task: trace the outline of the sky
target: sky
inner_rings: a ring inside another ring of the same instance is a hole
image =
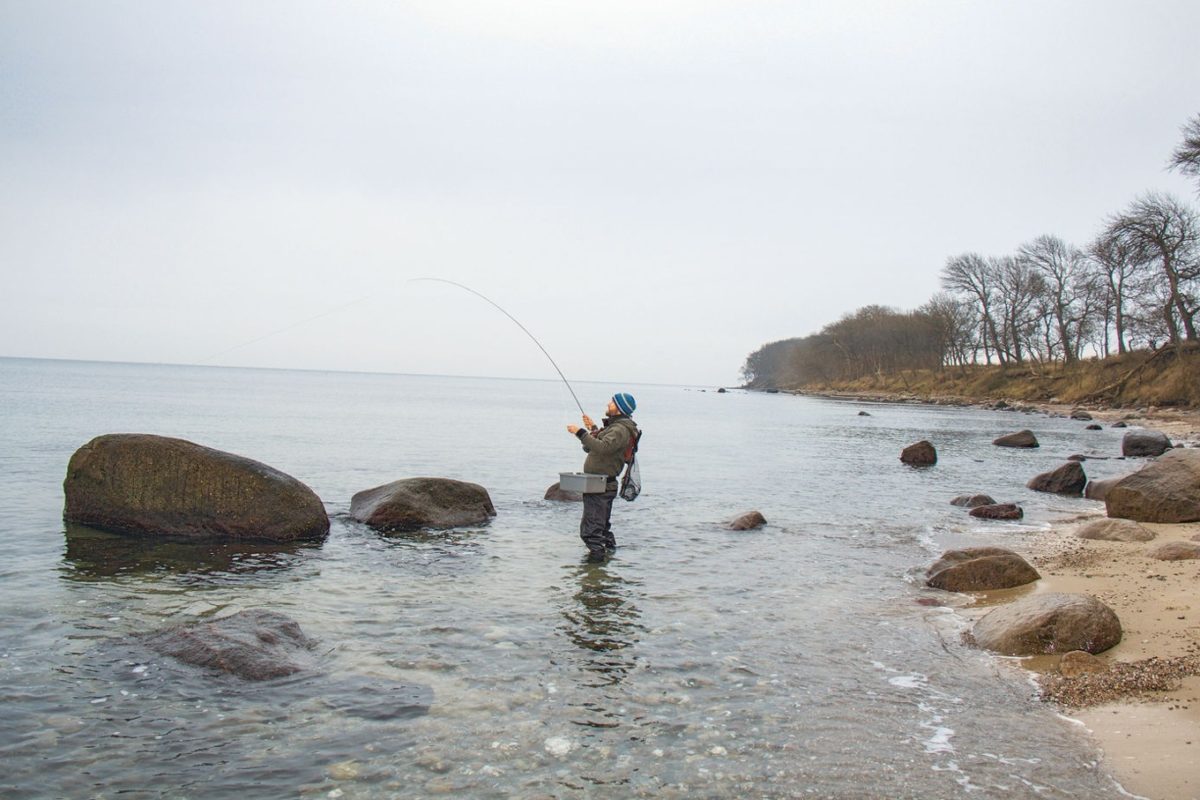
[[[768,341],[809,334],[864,304],[916,308],[937,291],[946,258],[969,250],[999,256],[1044,233],[1084,245],[1111,215],[1148,190],[1167,191],[1196,202],[1193,185],[1164,168],[1185,121],[1200,112],[1200,4],[1193,0],[756,2],[608,0],[604,3],[421,1],[411,2],[0,0],[0,356],[535,378],[557,377],[539,349],[495,308],[457,287],[412,278],[435,277],[463,283],[504,307],[541,341],[570,379],[732,386],[747,354]]]

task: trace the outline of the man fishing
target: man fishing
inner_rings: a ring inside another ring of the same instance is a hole
[[[631,417],[637,406],[634,397],[627,393],[617,393],[609,400],[602,428],[598,429],[590,417],[584,413],[582,418],[585,428],[569,424],[566,429],[579,439],[587,456],[582,470],[586,473],[607,475],[606,487],[604,493],[584,493],[583,498],[583,511],[580,530],[582,539],[588,549],[588,562],[601,562],[617,546],[610,522],[613,503],[617,495],[617,480],[639,432]]]

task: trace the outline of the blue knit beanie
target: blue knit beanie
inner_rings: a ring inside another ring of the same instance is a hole
[[[618,393],[613,396],[612,400],[624,415],[632,415],[636,409],[636,402],[633,396],[627,393]]]

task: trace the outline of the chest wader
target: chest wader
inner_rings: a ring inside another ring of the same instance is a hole
[[[589,555],[601,557],[607,552],[616,548],[615,538],[611,527],[611,518],[613,503],[617,495],[617,480],[609,476],[604,493],[583,493],[583,512],[580,529],[581,538],[589,550]]]

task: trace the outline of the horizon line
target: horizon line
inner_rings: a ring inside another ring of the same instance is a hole
[[[32,361],[51,361],[77,363],[140,366],[177,367],[201,369],[259,370],[270,371],[305,372],[358,375],[449,378],[457,378],[477,380],[509,380],[560,383],[558,378],[544,378],[489,375],[469,375],[434,373],[421,373],[294,367],[221,365],[217,364],[197,364],[151,361],[110,360],[62,357],[0,355],[0,359]],[[660,383],[641,381],[618,381],[577,378],[577,382],[592,384],[602,383],[680,388],[695,386],[708,386],[713,384],[700,382],[686,383]],[[715,384],[723,388],[739,388],[735,385]]]

